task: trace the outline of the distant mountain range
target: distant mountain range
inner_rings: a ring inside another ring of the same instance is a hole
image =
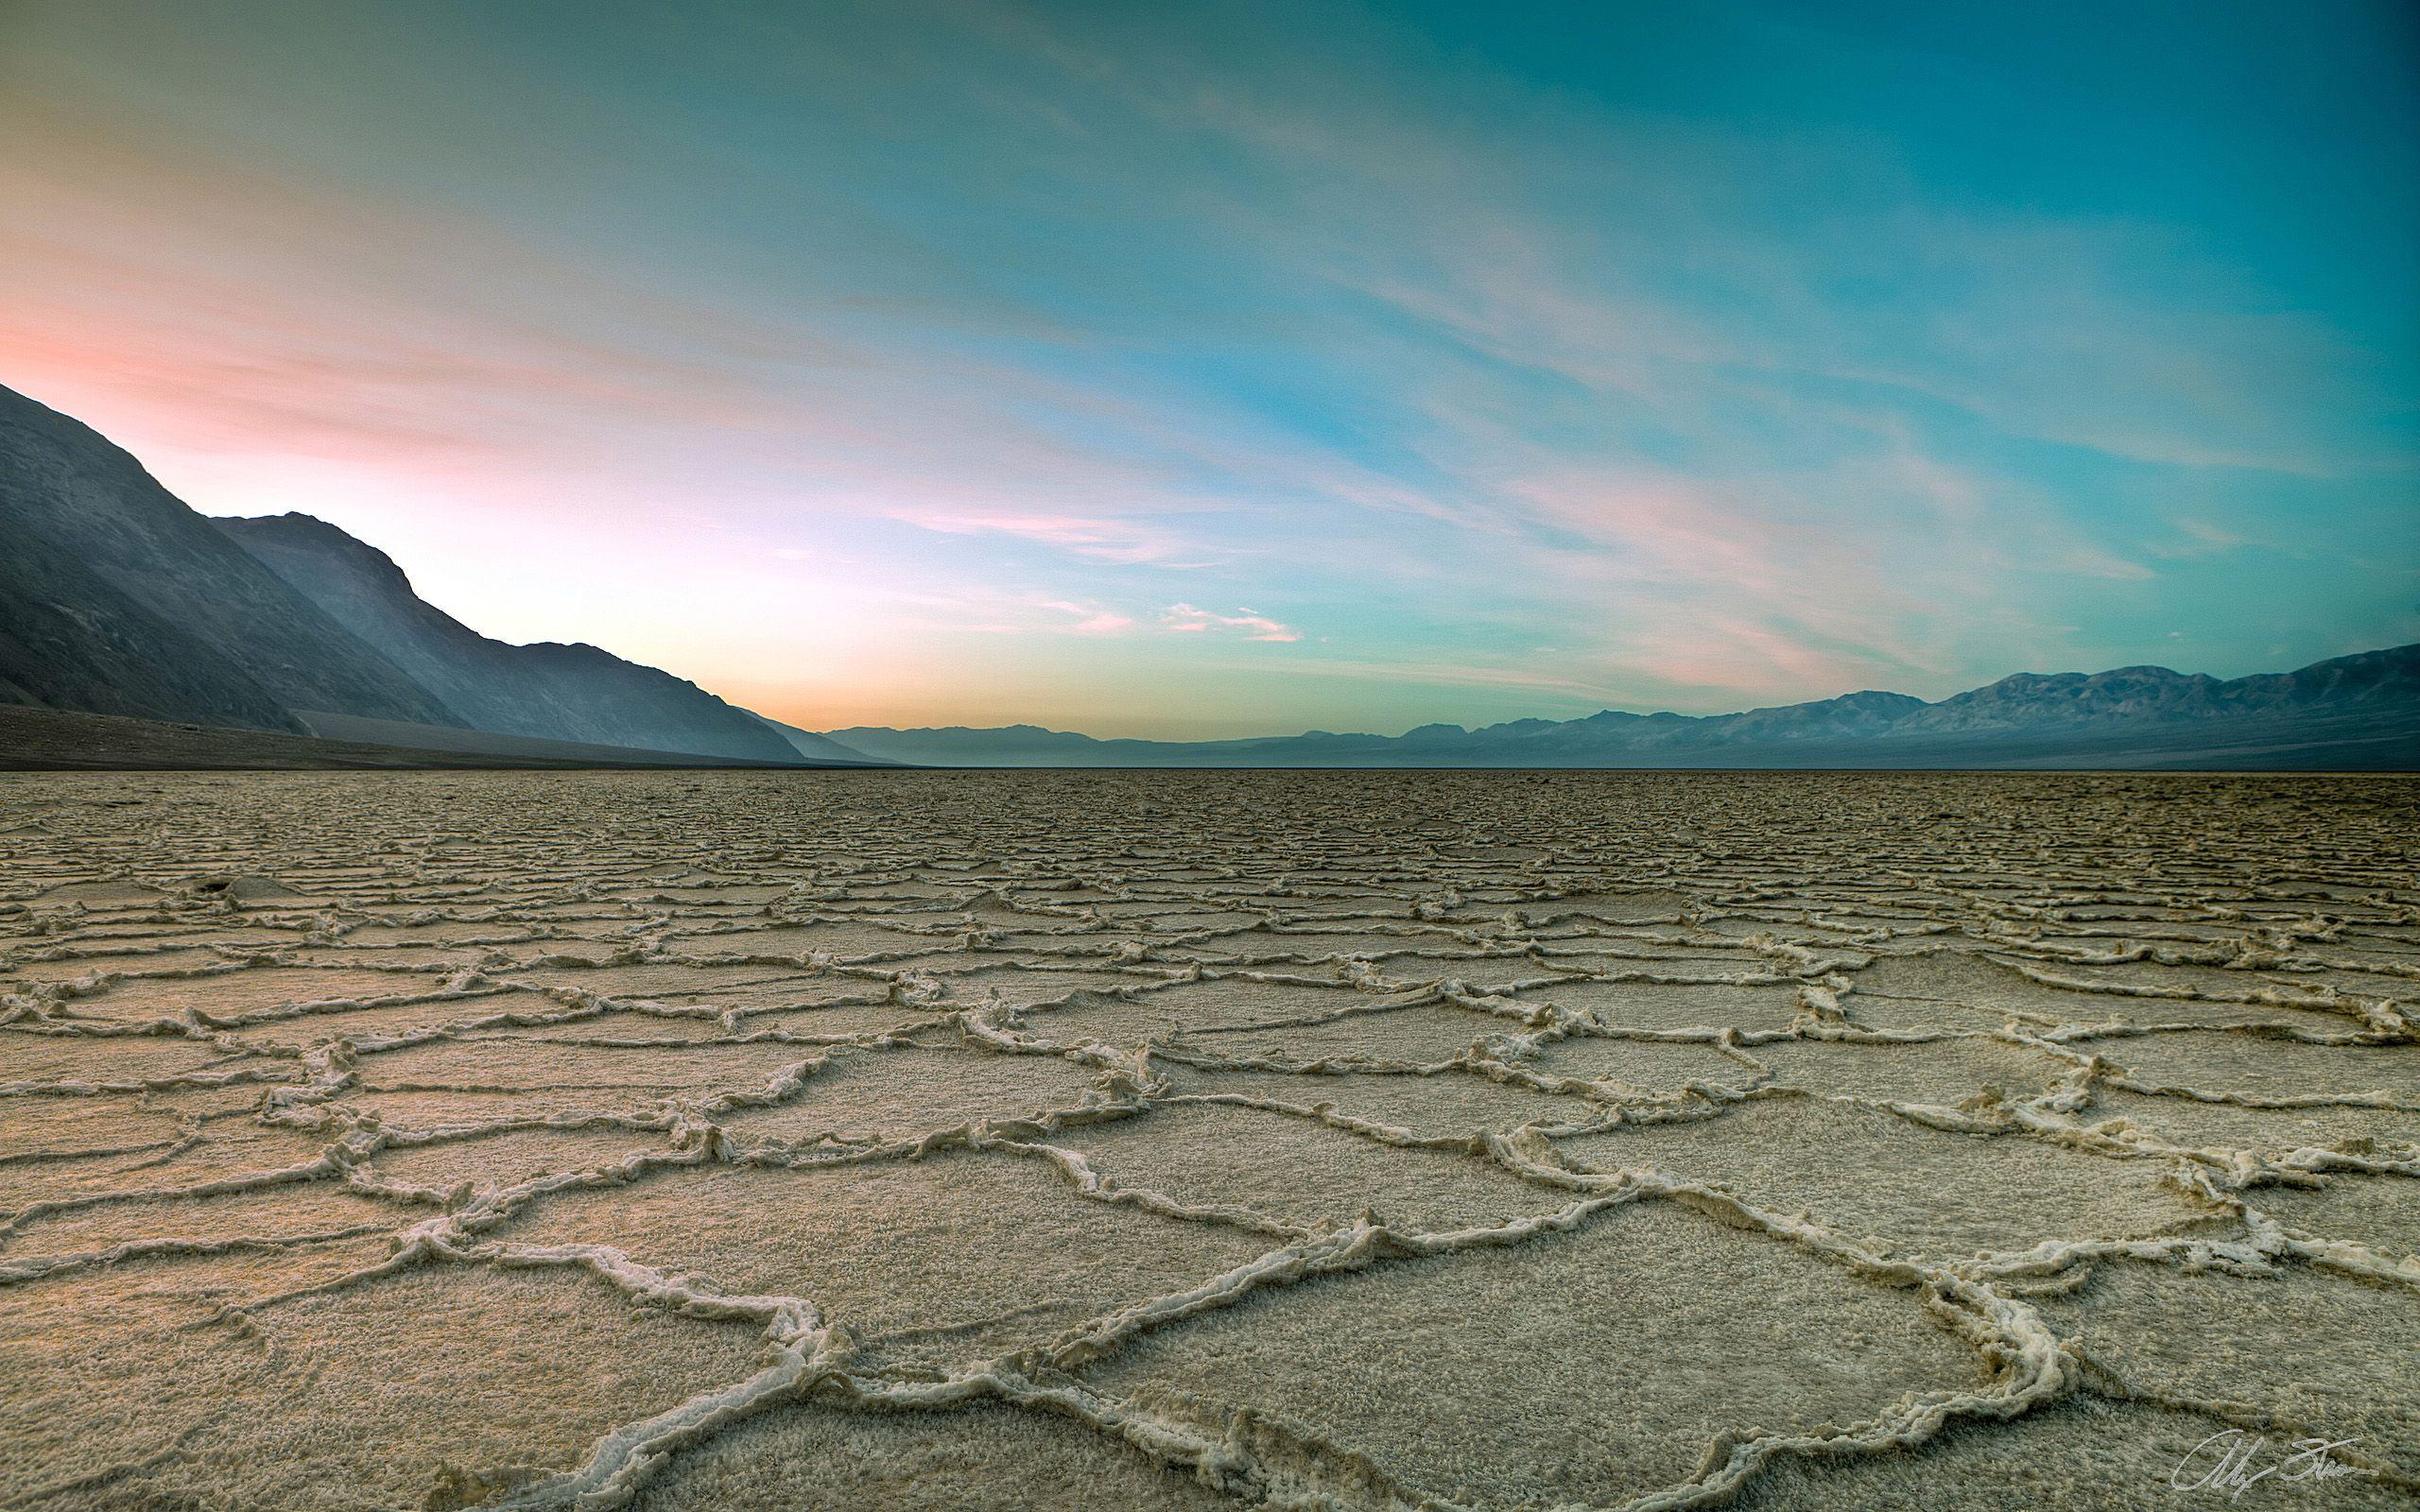
[[[13,724],[51,752],[25,762],[55,765],[60,747],[105,739],[130,764],[180,747],[174,725],[268,732],[287,742],[213,743],[210,764],[405,765],[416,749],[438,765],[867,764],[990,766],[1762,767],[2137,767],[2420,768],[2420,645],[2368,652],[2283,673],[2223,680],[2143,665],[2093,674],[2023,674],[1935,702],[1884,691],[1708,717],[1605,712],[1568,721],[1528,719],[1477,729],[1428,724],[1398,736],[1328,733],[1197,743],[1106,740],[1033,727],[807,730],[759,716],[669,674],[584,644],[510,644],[481,635],[423,600],[386,554],[309,515],[207,520],[169,494],[128,454],[79,422],[3,387],[0,394],[0,703],[167,723],[150,732],[49,718]]]
[[[769,722],[674,676],[584,644],[510,644],[480,635],[423,600],[387,555],[308,515],[208,520],[172,496],[128,454],[81,423],[10,390],[0,391],[0,702],[523,760],[655,760],[668,753],[777,765],[868,761],[820,737]]]
[[[2324,661],[2297,671],[2224,680],[2144,665],[2093,674],[2021,674],[1933,703],[1899,693],[1861,692],[1825,700],[1711,716],[1606,712],[1566,721],[1528,719],[1477,729],[1433,723],[1396,736],[1328,733],[1199,743],[1105,740],[1023,725],[993,729],[841,729],[830,738],[869,755],[908,764],[1000,766],[1544,767],[1748,768],[1753,767],[2249,767],[2410,770],[2420,767],[2420,644]]]

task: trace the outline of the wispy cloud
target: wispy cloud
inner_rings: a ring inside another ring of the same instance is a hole
[[[2167,522],[2176,535],[2172,540],[2153,543],[2149,547],[2155,555],[2174,558],[2192,558],[2215,556],[2233,551],[2250,544],[2249,538],[2206,520],[2180,517]]]
[[[1172,533],[1134,521],[1059,515],[966,512],[912,508],[890,510],[890,517],[937,533],[960,536],[989,534],[1012,537],[1063,550],[1076,556],[1119,564],[1167,563],[1202,556],[1202,550]]]
[[[1121,634],[1133,627],[1135,622],[1132,616],[1106,609],[1099,605],[1061,600],[1045,600],[1038,607],[1068,615],[1070,621],[1057,627],[1064,634],[1108,636]]]
[[[1220,633],[1236,635],[1250,641],[1269,643],[1294,643],[1303,640],[1301,632],[1289,626],[1246,608],[1238,608],[1234,614],[1218,613],[1182,602],[1170,606],[1161,613],[1158,623],[1163,631],[1184,634]]]

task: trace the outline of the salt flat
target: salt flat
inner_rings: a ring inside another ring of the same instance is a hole
[[[2218,1435],[2266,1437],[2241,1505],[2404,1506],[2420,1487],[2420,782],[2401,778],[1597,773],[398,773],[0,776],[0,1504],[39,1508],[711,1507],[2087,1507],[2220,1504]],[[2302,1437],[2338,1441],[2327,1481],[2286,1482]]]

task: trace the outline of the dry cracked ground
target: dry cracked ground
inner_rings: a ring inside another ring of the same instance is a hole
[[[1668,774],[853,773],[12,775],[0,793],[0,1505],[33,1508],[1335,1508],[2407,1506],[2420,1487],[2420,783],[2401,778]]]

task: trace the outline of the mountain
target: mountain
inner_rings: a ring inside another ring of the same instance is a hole
[[[2020,674],[1933,703],[1897,693],[1861,692],[1825,700],[1710,716],[1608,711],[1568,721],[1528,719],[1474,730],[1438,723],[1396,736],[1327,733],[1203,743],[1103,740],[1026,725],[985,730],[849,728],[829,735],[867,756],[923,765],[991,766],[1771,767],[2044,767],[2420,769],[2420,644],[2332,659],[2294,671],[2225,680],[2144,665],[2096,673]]]
[[[800,755],[812,760],[844,762],[871,765],[893,765],[886,762],[877,762],[826,736],[760,715],[752,715],[782,737]]]
[[[659,765],[689,756],[782,766],[866,761],[820,737],[773,726],[683,679],[586,644],[511,645],[479,634],[419,598],[394,561],[339,529],[305,515],[215,522],[193,511],[154,480],[132,456],[83,424],[4,387],[0,391],[0,704],[448,753],[448,763]]]
[[[0,387],[0,701],[302,733],[297,708],[443,726],[461,722],[444,701],[302,595],[165,490],[134,458],[84,425],[15,392]]]
[[[1170,743],[1123,739],[1108,740],[1023,724],[977,730],[966,727],[895,729],[885,727],[855,727],[824,732],[826,738],[877,759],[918,765],[1000,766],[1134,766],[1244,764],[1200,760],[1200,753],[1223,751],[1261,744],[1257,742]]]
[[[761,719],[669,673],[623,660],[590,644],[544,643],[517,646],[479,634],[417,596],[404,572],[384,553],[314,516],[293,514],[212,521],[219,531],[327,614],[409,674],[475,730],[551,740],[770,761],[789,761],[799,754],[790,742]]]

